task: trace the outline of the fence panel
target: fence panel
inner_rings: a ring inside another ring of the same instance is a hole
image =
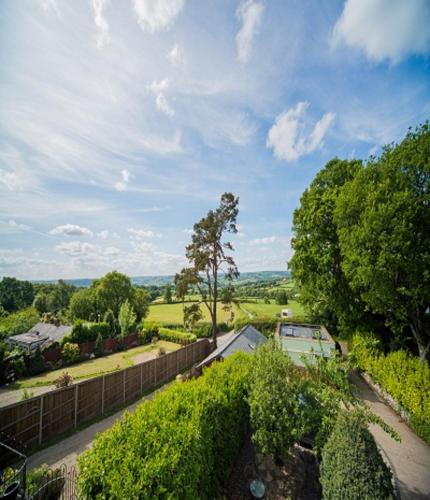
[[[75,419],[75,396],[76,386],[72,384],[72,386],[43,394],[42,399],[42,405],[43,409],[42,414],[42,426],[41,441],[57,435],[69,429],[73,428]]]
[[[83,381],[77,385],[77,416],[75,425],[78,425],[86,421],[96,417],[102,415],[102,410],[103,382],[104,376]]]
[[[189,368],[208,354],[210,347],[208,340],[204,339],[162,356],[125,369],[78,383],[71,386],[55,390],[33,398],[4,407],[0,408],[0,431],[30,448],[34,447],[46,440],[76,427],[83,422],[102,415],[113,408],[122,405],[128,401],[135,399],[138,395],[147,393],[171,379],[177,374]]]

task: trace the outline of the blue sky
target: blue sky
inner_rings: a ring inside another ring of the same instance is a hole
[[[30,279],[97,277],[114,268],[132,275],[172,274],[184,266],[184,251],[193,223],[217,205],[223,191],[231,191],[240,197],[239,234],[232,238],[240,271],[286,269],[290,248],[292,214],[303,192],[319,169],[332,157],[365,158],[388,142],[400,140],[410,126],[414,126],[430,117],[430,3],[426,0],[350,0],[346,1],[190,0],[2,0],[0,12],[0,274]]]

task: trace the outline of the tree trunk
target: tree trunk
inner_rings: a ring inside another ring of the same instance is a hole
[[[214,274],[214,278],[213,299],[213,303],[212,324],[212,328],[213,346],[215,350],[217,347],[217,273],[215,270]]]
[[[418,312],[411,320],[409,323],[414,339],[417,345],[420,361],[425,362],[430,351],[430,340],[429,336],[425,330],[423,318],[421,318]]]

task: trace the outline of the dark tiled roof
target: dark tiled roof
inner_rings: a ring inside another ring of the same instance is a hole
[[[10,337],[10,339],[21,342],[31,344],[37,342],[42,342],[47,341],[54,342],[54,341],[58,342],[62,340],[62,338],[70,333],[72,328],[70,325],[61,325],[57,327],[56,325],[41,322],[32,327],[28,332]]]
[[[267,338],[263,335],[251,325],[247,325],[241,329],[238,333],[234,334],[229,340],[222,344],[198,365],[203,366],[220,357],[224,358],[224,359],[238,351],[248,353],[252,352],[261,344],[267,341]]]

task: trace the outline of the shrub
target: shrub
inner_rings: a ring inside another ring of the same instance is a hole
[[[321,481],[323,492],[323,498],[334,500],[370,500],[395,498],[391,481],[391,473],[380,455],[373,437],[367,429],[367,424],[361,412],[353,411],[351,412],[342,412],[339,416],[335,426],[322,452]]]
[[[46,370],[45,361],[43,357],[39,348],[29,354],[24,355],[24,360],[26,367],[26,375],[31,376],[38,375]]]
[[[94,352],[95,356],[98,357],[102,356],[104,354],[103,349],[103,339],[101,333],[99,332],[95,343]]]
[[[9,368],[14,371],[17,377],[21,377],[26,375],[26,368],[24,360],[22,355],[17,354],[13,356],[11,360],[9,362]]]
[[[272,454],[277,462],[281,461],[282,457],[286,456],[289,450],[306,432],[306,426],[305,409],[301,400],[301,396],[304,378],[297,375],[297,369],[288,355],[283,352],[279,344],[273,340],[266,343],[259,347],[254,356],[249,401],[251,422],[254,432],[252,438],[262,454]]]
[[[142,324],[141,331],[139,334],[139,339],[141,344],[145,344],[151,342],[153,338],[158,336],[158,332],[161,325],[159,323],[152,321],[144,321]]]
[[[166,351],[164,347],[160,347],[157,351],[156,353],[156,357],[161,357],[166,354]]]
[[[126,300],[121,306],[119,313],[118,320],[120,328],[120,332],[122,337],[129,335],[135,327],[136,319],[136,314],[133,309],[132,305],[130,304],[128,300]]]
[[[352,340],[352,355],[358,367],[369,373],[372,377],[398,404],[400,408],[410,415],[409,423],[421,437],[430,443],[430,366],[403,350],[394,351],[385,355],[380,349],[381,344],[375,336],[371,335],[355,334]]]
[[[50,469],[47,464],[44,464],[30,471],[26,474],[26,492],[29,498],[40,498],[40,493],[38,496],[37,493],[46,483],[50,482],[50,486],[44,493],[44,498],[48,500],[59,498],[65,482],[61,469]]]
[[[111,334],[111,328],[109,324],[104,322],[96,323],[87,323],[81,320],[76,320],[72,328],[71,334],[63,338],[62,343],[70,342],[74,343],[79,344],[86,342],[95,342],[99,334],[101,335],[103,339],[108,338]]]
[[[24,387],[23,392],[21,397],[21,401],[24,401],[30,399],[34,396],[34,393],[30,391],[29,391],[25,388]]]
[[[66,372],[64,372],[54,381],[56,388],[58,388],[67,387],[73,384],[73,377]]]
[[[171,330],[166,328],[158,328],[158,336],[160,340],[164,340],[181,344],[186,345],[192,343],[196,341],[196,337],[193,333],[188,333],[175,330]]]
[[[78,479],[81,495],[86,498],[109,498],[113,499],[132,498],[213,498],[219,496],[220,488],[240,447],[248,425],[248,408],[245,400],[248,388],[249,356],[237,354],[222,363],[216,363],[204,371],[203,377],[182,383],[175,383],[164,391],[156,395],[153,400],[142,403],[133,414],[127,413],[110,429],[97,437],[92,448],[79,457],[79,474]]]
[[[24,333],[31,329],[39,320],[39,315],[37,311],[34,307],[29,307],[18,312],[10,314],[4,317],[0,318],[0,337],[5,337],[19,334]]]
[[[62,349],[62,354],[63,358],[66,363],[71,364],[75,362],[79,359],[80,355],[80,349],[78,344],[70,343],[65,343]]]

